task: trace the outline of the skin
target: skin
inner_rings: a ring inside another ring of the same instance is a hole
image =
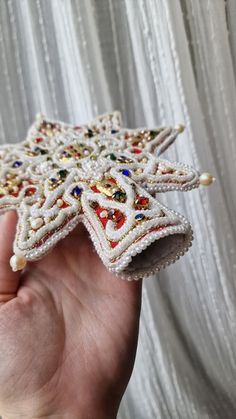
[[[131,282],[120,280],[107,271],[94,250],[86,230],[81,224],[66,238],[57,244],[55,248],[40,261],[29,263],[23,273],[13,273],[9,265],[9,260],[11,256],[17,218],[15,212],[11,211],[1,217],[0,226],[0,404],[0,413],[4,419],[19,418],[34,419],[38,418],[99,419],[112,419],[116,417],[119,405],[132,372],[136,352],[141,301],[141,281]]]

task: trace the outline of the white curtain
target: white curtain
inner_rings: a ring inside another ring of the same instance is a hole
[[[210,171],[218,179],[211,188],[197,190],[187,193],[173,192],[161,195],[162,202],[186,215],[194,227],[195,241],[189,253],[176,263],[145,283],[138,352],[134,372],[120,409],[119,419],[219,419],[236,418],[236,245],[236,85],[235,78],[236,56],[236,0],[0,0],[0,138],[2,143],[22,140],[36,112],[42,111],[45,115],[76,123],[87,121],[97,114],[114,109],[121,109],[125,126],[132,127],[184,123],[187,130],[167,154],[169,158],[192,164],[201,171]]]

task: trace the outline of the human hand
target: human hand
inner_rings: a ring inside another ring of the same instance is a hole
[[[3,216],[0,226],[0,393],[0,413],[4,419],[21,418],[34,419],[38,418],[99,419],[112,419],[116,417],[118,408],[132,371],[136,351],[141,301],[141,281],[131,282],[120,280],[108,272],[93,249],[87,231],[80,225],[54,248],[49,254],[37,262],[29,263],[24,273],[12,272],[9,263],[15,231],[16,214],[12,211]]]

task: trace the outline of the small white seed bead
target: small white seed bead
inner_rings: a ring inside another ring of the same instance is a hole
[[[100,217],[103,218],[107,217],[108,213],[106,210],[103,210],[102,212],[101,210]]]

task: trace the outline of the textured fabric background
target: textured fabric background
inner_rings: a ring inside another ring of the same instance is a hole
[[[119,419],[227,419],[236,417],[236,257],[235,252],[236,230],[236,192],[235,188],[236,170],[236,87],[235,78],[236,56],[236,0],[12,0],[0,0],[0,139],[2,143],[22,140],[36,112],[41,111],[49,116],[76,123],[85,122],[96,114],[115,109],[121,109],[125,124],[130,127],[182,123],[186,124],[186,131],[167,154],[168,158],[181,160],[216,176],[217,181],[213,187],[185,193],[169,193],[161,197],[163,202],[186,215],[193,224],[195,235],[194,245],[186,256],[151,280],[146,281],[143,294],[143,305],[138,352],[134,373],[120,409]]]

